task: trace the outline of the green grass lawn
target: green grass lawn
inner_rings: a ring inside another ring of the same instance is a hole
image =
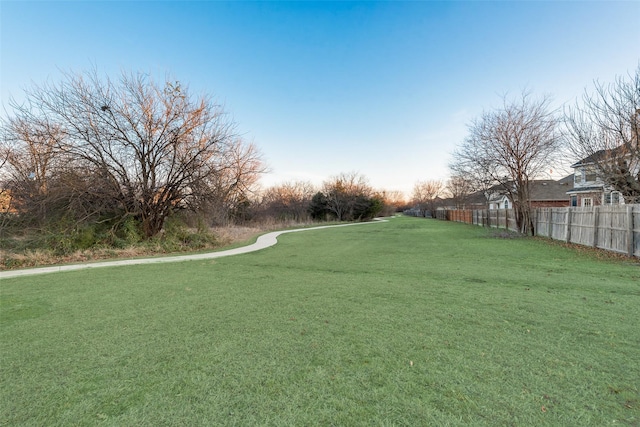
[[[216,260],[97,269],[2,280],[0,284],[0,426],[109,425],[115,426],[212,425],[336,426],[448,425],[583,426],[640,425],[640,265],[631,261],[602,259],[540,240],[494,238],[492,231],[466,225],[413,218],[395,218],[386,223],[301,232],[281,236],[279,245],[255,253]]]

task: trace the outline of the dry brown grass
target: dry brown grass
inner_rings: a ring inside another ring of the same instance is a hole
[[[230,226],[224,227],[216,227],[212,228],[212,231],[219,243],[224,246],[245,241],[267,230],[266,228],[256,227]]]
[[[76,251],[70,254],[62,256],[55,255],[53,251],[46,248],[16,252],[4,249],[0,249],[0,270],[5,270],[62,264],[78,263],[111,259],[135,258],[159,255],[168,253],[160,246],[142,245],[137,245],[120,249],[112,248],[95,248]],[[265,231],[279,228],[274,224],[247,226],[235,226],[215,227],[210,230],[216,238],[216,244],[198,248],[197,251],[218,249],[247,241]],[[193,248],[185,248],[185,252],[195,251]],[[280,224],[280,228],[286,228],[289,224]]]

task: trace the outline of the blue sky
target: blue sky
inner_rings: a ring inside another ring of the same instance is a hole
[[[417,180],[446,179],[451,150],[466,136],[466,125],[483,110],[499,106],[503,93],[517,94],[527,88],[535,95],[552,94],[555,107],[575,100],[598,79],[604,83],[635,70],[640,60],[640,1],[499,1],[325,2],[101,1],[40,2],[3,0],[0,4],[0,98],[5,109],[10,96],[20,100],[24,87],[60,79],[60,71],[84,71],[94,67],[114,78],[122,71],[145,72],[161,80],[167,75],[188,84],[192,92],[212,94],[237,121],[239,132],[259,147],[272,171],[262,180],[265,186],[302,179],[317,184],[338,173],[356,171],[366,176],[374,188],[410,192]]]

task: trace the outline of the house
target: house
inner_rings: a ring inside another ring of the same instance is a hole
[[[567,196],[567,191],[571,188],[574,178],[572,174],[559,180],[531,180],[529,189],[530,195],[529,200],[532,208],[547,207],[562,207],[569,206],[570,199]],[[504,189],[500,186],[494,186],[487,192],[488,196],[487,198],[489,209],[509,209],[513,208],[513,201],[509,198]]]
[[[507,195],[502,192],[498,191],[493,191],[495,192],[490,193],[487,199],[489,209],[508,209],[514,207]]]
[[[570,166],[574,168],[573,183],[573,188],[567,191],[570,201],[570,206],[575,207],[588,207],[600,205],[609,205],[624,204],[624,200],[620,192],[614,191],[612,187],[606,184],[600,174],[596,164],[597,161],[607,156],[609,150],[601,150],[587,157]]]
[[[478,191],[456,199],[450,198],[442,200],[440,207],[441,209],[450,210],[457,210],[461,209],[466,210],[470,210],[487,209],[487,199],[483,191]]]
[[[557,181],[553,180],[534,180],[530,182],[530,203],[533,208],[542,207],[564,207],[569,206],[570,200],[567,195],[567,191],[572,188],[574,180],[574,175],[569,175]],[[513,201],[508,197],[507,193],[502,185],[495,185],[485,191],[478,191],[468,195],[462,200],[445,199],[442,204],[442,209],[452,210],[461,209],[469,209],[473,210],[482,209],[513,209]]]

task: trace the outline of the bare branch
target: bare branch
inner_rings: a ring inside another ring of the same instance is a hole
[[[511,199],[514,205],[518,227],[524,232],[532,232],[529,201],[529,182],[538,177],[554,163],[554,156],[560,148],[560,135],[557,131],[557,120],[555,111],[550,109],[550,97],[534,99],[524,91],[518,100],[503,99],[503,106],[499,109],[485,112],[470,124],[468,136],[454,154],[451,168],[455,175],[463,177],[475,184],[475,188],[486,192],[497,186]]]
[[[581,103],[565,110],[565,123],[566,127],[565,140],[569,149],[581,164],[593,168],[613,190],[619,191],[627,203],[640,203],[640,144],[638,140],[640,132],[640,63],[634,75],[616,78],[615,82],[607,85],[595,81],[593,93],[585,92]]]

